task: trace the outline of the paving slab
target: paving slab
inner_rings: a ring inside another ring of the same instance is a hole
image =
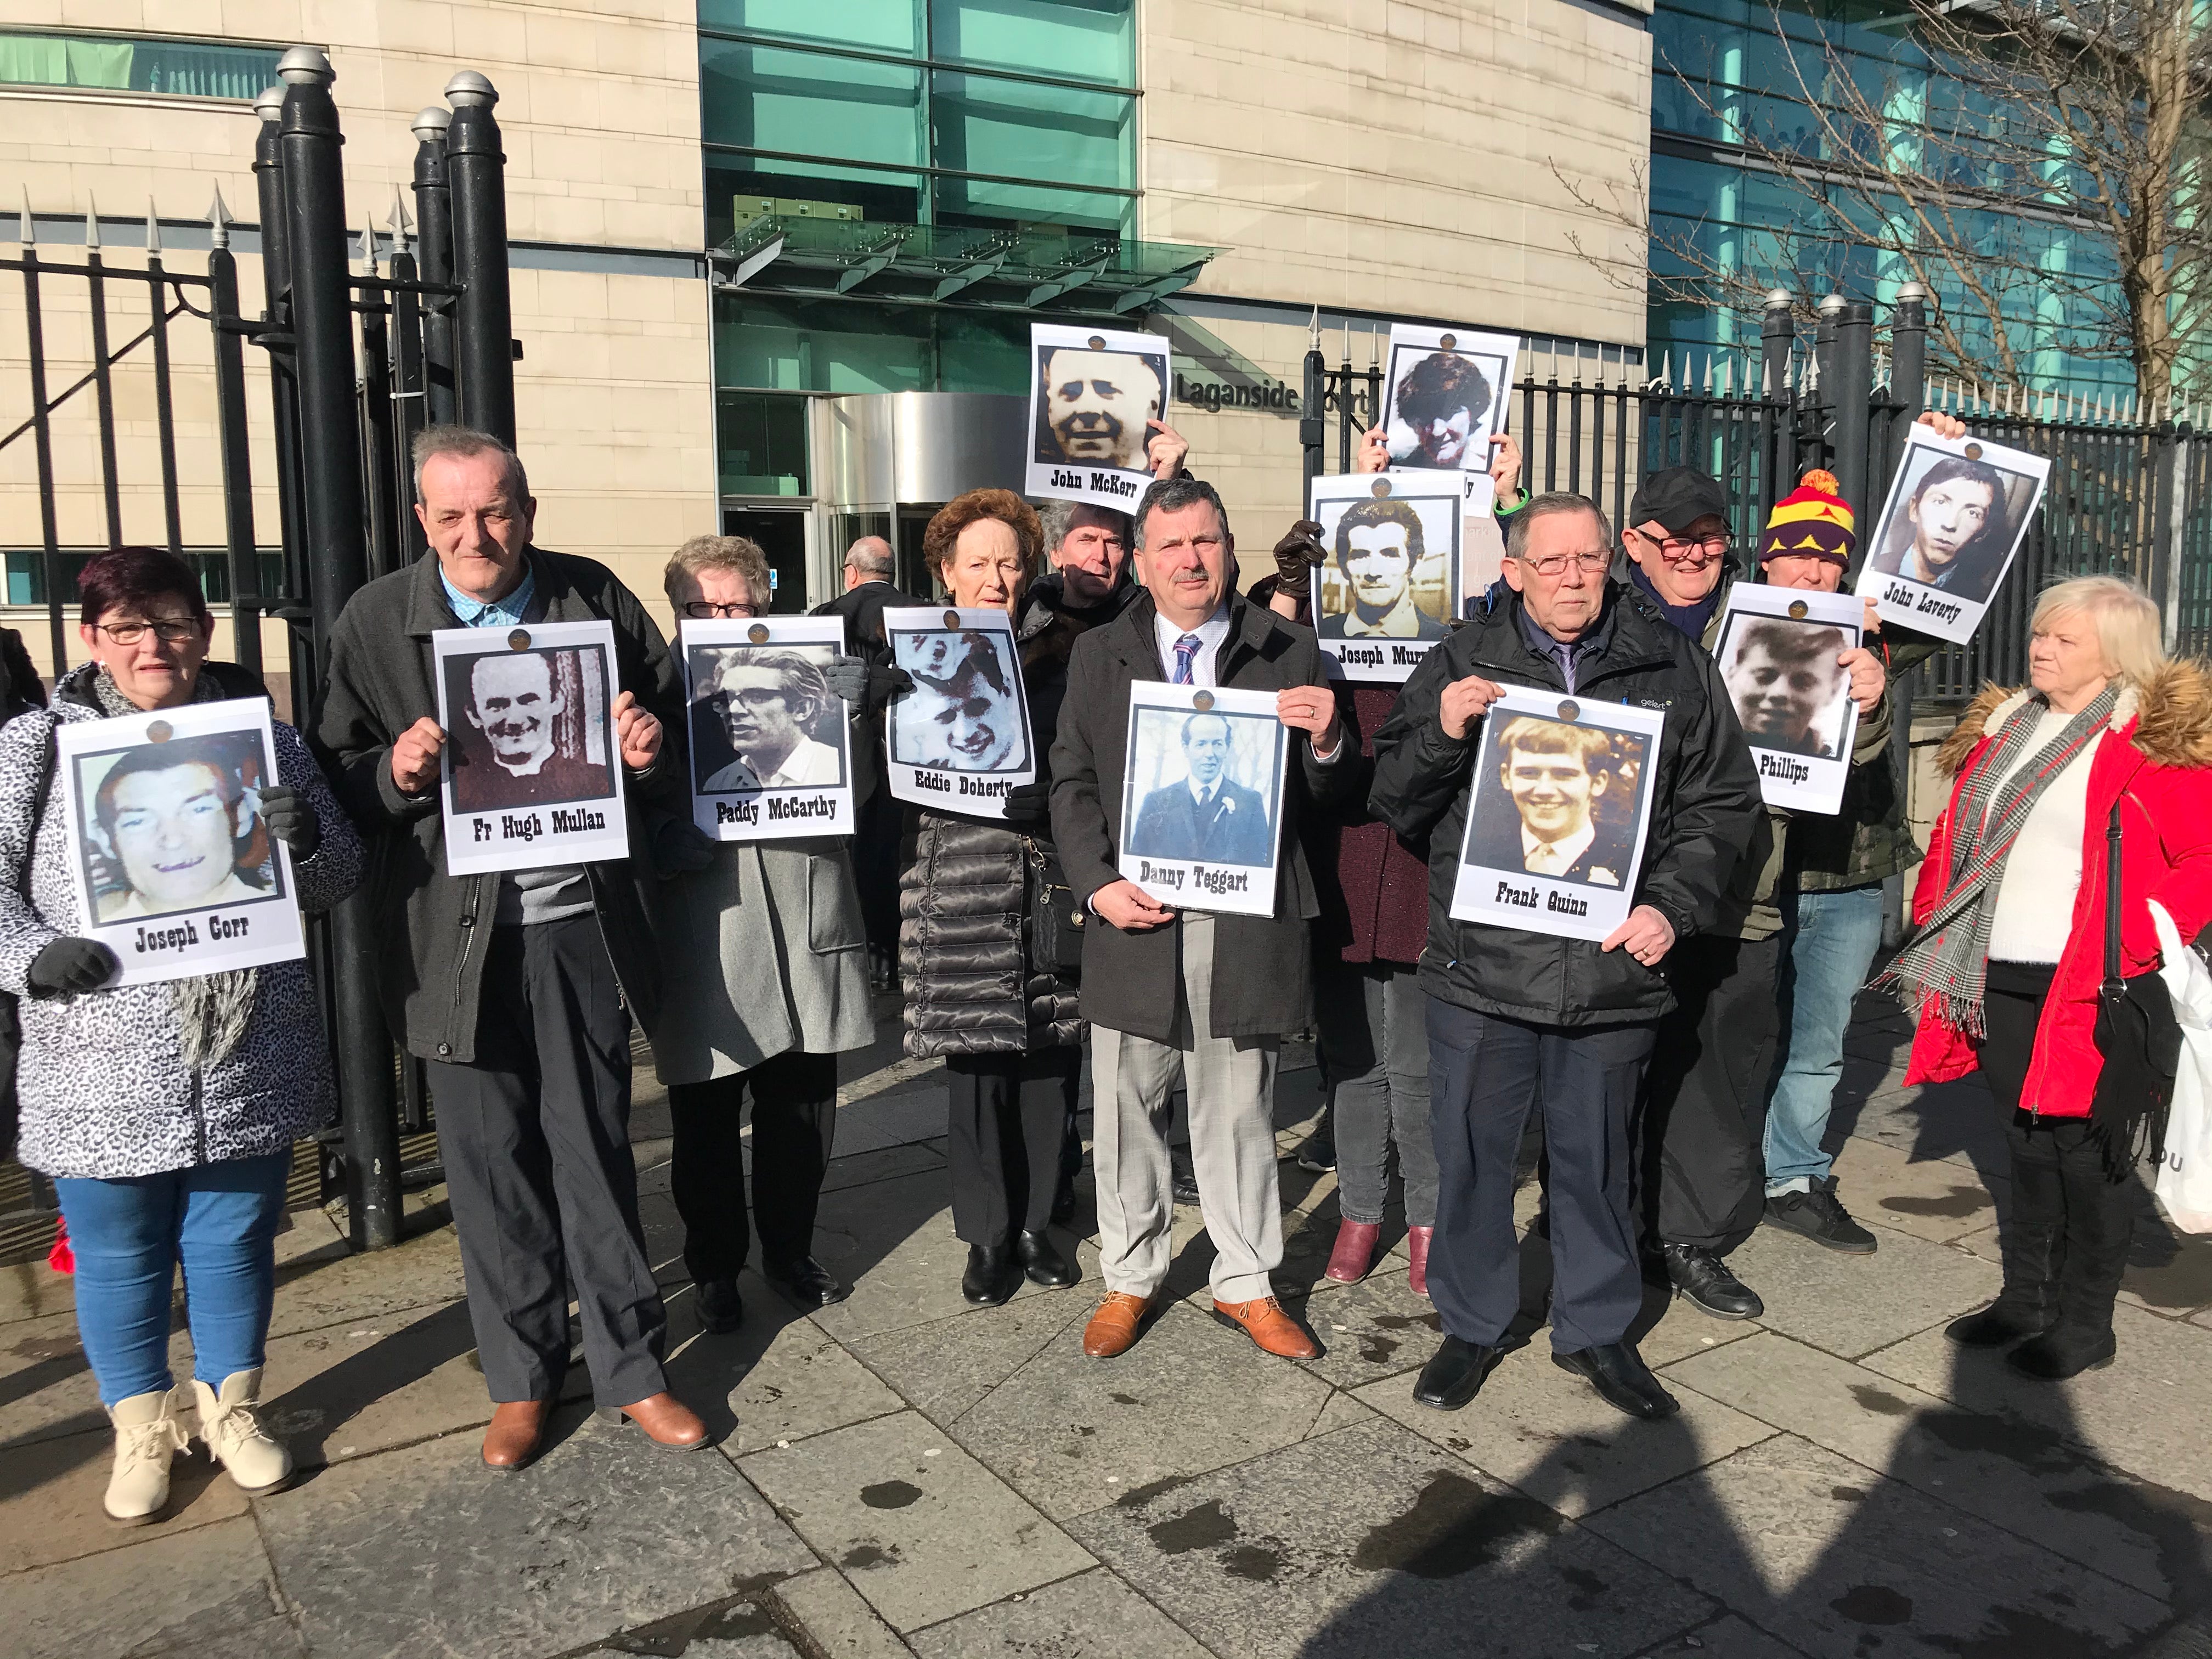
[[[1305,1437],[1310,1439],[1317,1438],[1341,1429],[1375,1420],[1380,1415],[1374,1409],[1349,1393],[1338,1391],[1331,1394]]]
[[[930,1085],[875,1096],[838,1107],[834,1148],[840,1156],[849,1156],[927,1140],[945,1134],[950,1090],[941,1081]]]
[[[1340,1388],[1354,1389],[1425,1364],[1441,1340],[1441,1321],[1429,1298],[1413,1291],[1407,1282],[1404,1259],[1386,1256],[1364,1280],[1346,1286],[1322,1279],[1305,1304],[1303,1315],[1328,1351],[1320,1359],[1299,1362],[1305,1369]]]
[[[1719,1400],[2166,1601],[2195,1608],[2212,1599],[2211,1505],[2202,1499],[2112,1472],[2041,1425],[1972,1412],[1772,1333],[1672,1366],[1664,1376],[1670,1387]]]
[[[608,1429],[571,1407],[556,1417],[556,1443],[532,1467],[506,1476],[483,1470],[472,1439],[444,1439],[336,1466],[256,1510],[276,1567],[317,1659],[361,1659],[445,1650],[480,1659],[540,1659],[815,1567],[815,1559],[725,1459],[711,1453],[673,1454],[652,1446],[634,1428]]]
[[[1834,1174],[1848,1208],[1863,1219],[1936,1243],[1948,1243],[1992,1223],[1998,1213],[1996,1189],[1969,1165],[1948,1159],[1923,1160],[1906,1150],[1862,1137],[1847,1139],[1835,1158]]]
[[[1297,1365],[1260,1352],[1248,1337],[1181,1304],[1170,1307],[1124,1355],[1103,1362],[1082,1352],[1082,1328],[1071,1323],[1020,1370],[950,1427],[959,1442],[1048,1515],[1060,1518],[1096,1509],[1131,1487],[1221,1468],[1301,1439],[1316,1420],[1330,1394],[1329,1385]]]
[[[270,1334],[278,1337],[404,1310],[457,1301],[465,1295],[457,1236],[451,1225],[440,1225],[410,1237],[388,1251],[323,1255],[289,1266],[279,1264]]]
[[[141,1528],[120,1528],[108,1519],[102,1506],[114,1444],[112,1434],[105,1429],[0,1448],[0,1575],[116,1549],[246,1515],[247,1500],[203,1453],[180,1454],[173,1460],[169,1502],[161,1522]]]
[[[1726,1602],[1731,1610],[1817,1659],[1862,1659],[1878,1650],[1881,1659],[2106,1653],[2139,1638],[2166,1619],[2160,1604],[2036,1545],[1795,1436],[1780,1435],[1698,1473],[1591,1516],[1586,1525],[1663,1571]]]
[[[1394,1423],[1364,1424],[1188,1481],[1164,1482],[1072,1523],[1075,1534],[1191,1636],[1224,1659],[1438,1659],[1638,1655],[1659,1640],[1709,1620],[1719,1609],[1542,1505],[1506,1489]]]
[[[1134,1590],[1110,1572],[1095,1570],[915,1632],[910,1642],[914,1651],[927,1659],[1207,1659],[1206,1650]]]
[[[33,1441],[106,1429],[108,1423],[80,1341],[74,1310],[0,1326],[0,1446],[11,1450]],[[172,1332],[168,1358],[173,1376],[189,1377],[191,1356],[190,1340],[179,1330]],[[3,1461],[0,1462],[0,1492],[10,1486]]]
[[[1852,1255],[1831,1250],[1778,1228],[1762,1225],[1729,1259],[1730,1266],[1761,1295],[1766,1307],[1759,1322],[1844,1358],[1855,1358],[1967,1312],[1995,1297],[2002,1275],[1993,1265],[1966,1251],[1895,1231],[1863,1213],[1859,1215],[1881,1242],[1875,1255]]]
[[[744,1457],[738,1467],[823,1558],[839,1568],[890,1626],[902,1632],[942,1620],[1018,1591],[1026,1591],[1093,1565],[1091,1556],[934,1425],[915,1413],[905,1412]]]
[[[721,1335],[697,1334],[672,1356],[666,1368],[671,1389],[701,1413],[727,1455],[732,1456],[902,1409],[904,1402],[811,1320],[801,1316],[748,1274],[741,1283],[747,1316],[738,1332]]]
[[[0,1629],[7,1630],[9,1659],[94,1659],[95,1656],[172,1653],[179,1650],[228,1655],[252,1641],[267,1644],[270,1624],[285,1613],[252,1517],[242,1516],[147,1541],[127,1558],[127,1570],[112,1554],[97,1554],[0,1578]]]
[[[799,1659],[799,1651],[762,1597],[723,1598],[623,1632],[611,1644],[592,1650],[592,1659],[642,1654],[684,1656],[686,1659]]]
[[[848,1300],[812,1316],[822,1328],[840,1340],[850,1341],[886,1331],[927,1324],[968,1310],[959,1288],[969,1248],[953,1236],[948,1182],[941,1171],[930,1171],[823,1195],[816,1228],[816,1255],[831,1272],[855,1286]],[[1051,1294],[1025,1283],[1017,1297]]]
[[[764,1594],[781,1604],[820,1651],[818,1659],[907,1659],[910,1649],[885,1626],[849,1583],[835,1569],[824,1568],[782,1581]]]
[[[998,1310],[967,1310],[954,1317],[855,1340],[849,1346],[858,1358],[918,1408],[939,1423],[951,1423],[1006,1381],[1065,1329],[1086,1324],[1100,1295],[1095,1287],[1076,1286],[1059,1293],[1021,1296]]]
[[[1802,1659],[1800,1650],[1754,1627],[1737,1615],[1729,1614],[1650,1649],[1644,1659]]]
[[[2196,1316],[2199,1310],[2212,1309],[2212,1238],[2179,1232],[2160,1213],[2154,1200],[2146,1192],[2141,1195],[2118,1301],[2168,1318]],[[1960,1238],[1960,1246],[1986,1260],[2001,1263],[2001,1229],[1992,1223]]]

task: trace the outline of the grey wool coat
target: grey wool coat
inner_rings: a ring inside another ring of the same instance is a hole
[[[32,960],[58,937],[82,937],[88,926],[70,867],[75,841],[58,785],[51,787],[33,839],[30,808],[52,754],[56,724],[98,720],[100,711],[71,697],[73,675],[58,686],[53,710],[24,713],[0,730],[0,988],[20,997],[19,1161],[52,1177],[124,1179],[276,1152],[331,1121],[337,1100],[319,1003],[304,960],[259,966],[252,1012],[243,1036],[228,1055],[203,1071],[187,1066],[171,985],[161,982],[58,995],[28,994],[25,977]],[[293,861],[297,897],[307,912],[324,911],[349,894],[361,872],[362,847],[298,733],[279,721],[272,726],[278,782],[300,792],[316,816],[322,836],[313,856]]]
[[[662,962],[662,1012],[653,1042],[658,1076],[665,1085],[694,1083],[745,1072],[784,1052],[838,1053],[865,1047],[875,1039],[864,931],[846,842],[825,837],[717,845],[713,862],[702,872],[677,873],[654,884],[650,896]]]

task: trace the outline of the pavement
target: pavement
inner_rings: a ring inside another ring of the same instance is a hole
[[[413,1236],[392,1252],[350,1255],[339,1214],[297,1210],[284,1234],[265,1393],[305,1471],[292,1491],[248,1501],[198,1455],[179,1462],[170,1518],[119,1531],[100,1511],[110,1443],[76,1335],[67,1284],[38,1264],[0,1269],[0,1645],[9,1656],[532,1659],[639,1653],[705,1659],[1010,1659],[1526,1656],[2019,1659],[2212,1654],[2195,1617],[2212,1604],[2212,1242],[2172,1234],[2145,1197],[2110,1368],[2058,1386],[2031,1383],[1943,1341],[1941,1326],[1994,1295],[2005,1169],[1995,1111],[1977,1084],[1904,1089],[1905,1024],[1871,999],[1854,1027],[1833,1133],[1844,1194],[1881,1249],[1853,1258],[1765,1229],[1734,1260],[1768,1305],[1762,1321],[1723,1323],[1653,1292],[1638,1334],[1683,1412],[1664,1425],[1632,1423],[1553,1364],[1540,1332],[1457,1414],[1416,1407],[1411,1386],[1436,1340],[1435,1313],[1406,1285],[1402,1247],[1356,1287],[1320,1279],[1337,1219],[1334,1182],[1289,1161],[1320,1105],[1309,1053],[1287,1051],[1278,1104],[1288,1255],[1277,1285],[1328,1349],[1310,1364],[1269,1359],[1206,1313],[1206,1243],[1194,1211],[1179,1211],[1171,1305],[1132,1352],[1109,1363],[1081,1355],[1080,1331],[1097,1295],[1095,1237],[1081,1248],[1086,1282],[977,1311],[962,1303],[944,1170],[942,1071],[896,1060],[894,1037],[848,1063],[817,1254],[857,1287],[845,1304],[804,1317],[749,1274],[740,1333],[701,1335],[667,1187],[665,1099],[641,1069],[635,1125],[647,1235],[671,1306],[672,1385],[709,1419],[718,1449],[676,1456],[592,1419],[577,1375],[550,1452],[525,1473],[493,1477],[477,1459],[486,1403],[441,1192],[413,1200]],[[1537,1238],[1522,1251],[1528,1303],[1540,1309],[1548,1261]],[[1077,1228],[1093,1231],[1087,1172]]]

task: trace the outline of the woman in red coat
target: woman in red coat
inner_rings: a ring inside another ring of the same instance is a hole
[[[2027,1376],[2054,1381],[2109,1363],[2116,1349],[2111,1319],[2132,1231],[2131,1128],[2147,1103],[2111,1085],[2098,1099],[2105,1061],[2094,1037],[2106,938],[2107,824],[2117,804],[2122,829],[2122,971],[2128,979],[2154,972],[2161,959],[2146,901],[2157,899],[2187,939],[2212,921],[2212,682],[2203,665],[2164,658],[2157,609],[2137,586],[2114,576],[2090,576],[2057,584],[2039,599],[2032,622],[2030,690],[1983,694],[1940,753],[1957,779],[1922,866],[1913,907],[1919,932],[1882,978],[1920,1011],[1906,1082],[1944,1082],[1980,1069],[2008,1120],[2013,1202],[2002,1247],[2004,1290],[1990,1307],[1953,1322],[1946,1334],[1966,1346],[2014,1346],[2007,1363]]]

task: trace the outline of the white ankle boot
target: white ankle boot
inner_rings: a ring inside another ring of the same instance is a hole
[[[196,1378],[192,1383],[198,1406],[201,1435],[212,1455],[240,1489],[251,1495],[278,1491],[290,1480],[294,1467],[288,1449],[261,1425],[257,1416],[262,1371],[258,1368],[231,1375],[224,1382],[219,1393]]]
[[[156,1519],[167,1502],[171,1460],[175,1452],[188,1448],[189,1437],[175,1415],[173,1390],[161,1390],[125,1398],[109,1409],[117,1435],[113,1466],[103,1503],[109,1518],[123,1525],[143,1525]]]

